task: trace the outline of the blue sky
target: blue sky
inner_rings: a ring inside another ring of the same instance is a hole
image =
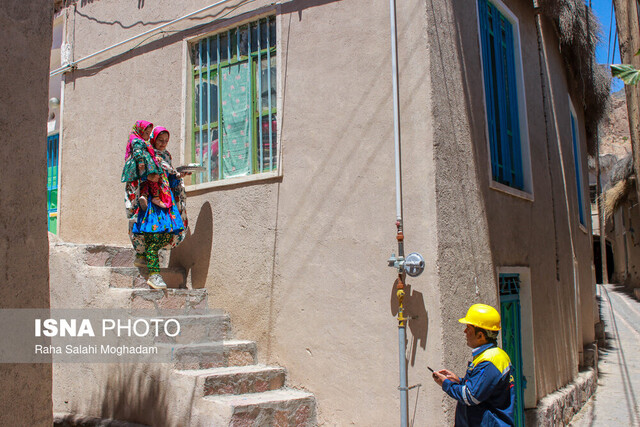
[[[614,44],[616,29],[615,13],[612,20],[612,0],[591,0],[591,5],[601,24],[601,40],[596,49],[596,60],[600,63],[621,63],[620,58],[617,40]],[[612,84],[612,91],[617,91],[622,89],[623,85],[622,81],[618,79],[613,79]],[[586,0],[588,5],[589,0]]]

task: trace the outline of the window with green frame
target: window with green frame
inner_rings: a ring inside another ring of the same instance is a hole
[[[191,161],[206,167],[204,172],[194,174],[195,184],[273,171],[278,168],[277,125],[276,33],[275,17],[271,16],[221,32],[199,40],[191,45],[192,69],[192,138]]]

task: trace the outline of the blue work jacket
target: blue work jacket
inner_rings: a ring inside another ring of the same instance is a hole
[[[492,344],[485,344],[472,350],[473,361],[469,363],[465,377],[457,384],[448,379],[443,382],[442,390],[458,401],[456,410],[455,427],[478,426],[514,426],[515,386],[511,370],[511,362],[509,356],[501,349]]]

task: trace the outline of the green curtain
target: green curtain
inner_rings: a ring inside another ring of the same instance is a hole
[[[250,138],[251,116],[251,89],[248,61],[228,66],[221,70],[221,115],[223,128],[222,149],[222,164],[224,177],[244,176],[251,173],[251,162],[250,155],[251,143]]]

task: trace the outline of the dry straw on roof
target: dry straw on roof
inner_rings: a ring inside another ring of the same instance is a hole
[[[632,156],[628,155],[616,163],[612,168],[610,182],[605,193],[605,197],[604,210],[606,218],[611,217],[628,198],[634,188],[635,180]]]
[[[605,115],[610,95],[610,85],[611,79],[608,69],[597,64],[595,58],[595,49],[599,39],[600,29],[599,22],[590,9],[583,0],[540,0],[541,12],[555,24],[560,43],[560,50],[569,73],[569,80],[573,90],[581,97],[587,128],[587,146],[590,155],[595,154],[596,142],[596,126]]]

